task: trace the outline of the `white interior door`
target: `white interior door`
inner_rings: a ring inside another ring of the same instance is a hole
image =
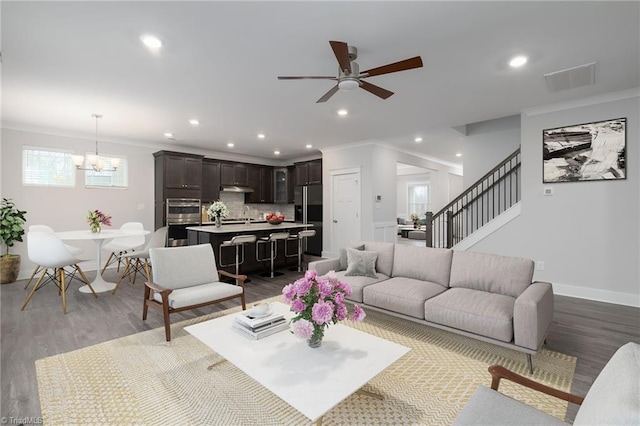
[[[339,171],[332,175],[332,211],[331,224],[332,230],[331,234],[332,238],[331,242],[332,252],[336,255],[340,248],[344,248],[348,245],[350,241],[360,240],[361,236],[361,218],[360,203],[361,199],[360,172],[354,172],[339,174]]]

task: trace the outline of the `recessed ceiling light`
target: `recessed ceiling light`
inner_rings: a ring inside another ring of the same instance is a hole
[[[342,109],[337,111],[338,115],[342,116],[346,116],[348,113],[348,111],[344,109]]]
[[[276,151],[278,150],[274,151],[274,155],[280,155],[280,151]]]
[[[230,142],[228,144],[227,142],[227,146],[230,148],[233,148],[234,147],[234,143]]]
[[[461,157],[462,155],[462,153],[456,153],[456,155],[455,153],[456,157]]]
[[[195,119],[190,119],[189,122],[191,125],[198,125],[200,124],[199,120]]]
[[[423,138],[421,137],[417,137],[413,140],[417,143],[419,143],[423,141]]]
[[[161,48],[163,44],[161,40],[154,36],[150,35],[144,35],[140,37],[141,40],[148,48],[155,49]]]
[[[312,148],[313,146],[311,144],[307,144],[306,147],[308,149]]]
[[[164,133],[164,136],[167,138],[173,138],[173,134],[169,132],[165,132],[167,133]]]
[[[263,139],[265,138],[265,134],[261,133],[257,134],[257,136],[259,139]]]
[[[515,68],[523,66],[527,61],[527,57],[525,56],[520,55],[515,57],[510,60],[509,64],[510,66]]]

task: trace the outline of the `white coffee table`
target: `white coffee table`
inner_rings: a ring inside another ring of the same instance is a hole
[[[306,342],[295,337],[287,330],[259,340],[252,340],[232,327],[233,314],[186,327],[184,329],[312,421],[316,421],[338,404],[356,391],[410,350],[406,347],[340,324],[330,326],[326,331],[321,348],[309,348]],[[283,313],[289,319],[294,316],[287,305],[277,302],[273,304],[274,310]]]

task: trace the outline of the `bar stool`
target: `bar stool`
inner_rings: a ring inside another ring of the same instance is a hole
[[[244,263],[244,251],[245,253],[244,246],[246,244],[255,243],[257,238],[255,235],[238,235],[233,237],[228,241],[224,241],[219,247],[219,263],[221,267],[235,266],[235,274],[239,276],[239,266]],[[222,252],[223,248],[228,247],[235,247],[235,263],[223,264],[222,258],[223,260]],[[240,247],[242,247],[242,255],[240,258]],[[245,279],[245,283],[250,281],[249,279]],[[238,284],[238,280],[236,278],[236,285]]]
[[[302,272],[302,262],[304,255],[303,246],[303,242],[305,238],[312,237],[316,235],[316,230],[303,230],[298,232],[298,234],[290,237],[290,240],[297,240],[297,253],[289,254],[286,251],[286,244],[285,247],[285,257],[298,257],[298,266],[288,269],[292,271]]]
[[[263,237],[257,240],[256,245],[256,260],[259,262],[270,260],[270,264],[271,268],[270,273],[265,273],[259,275],[266,277],[274,278],[276,276],[284,275],[279,272],[274,272],[274,261],[277,256],[277,242],[280,240],[287,240],[291,235],[287,232],[278,232],[276,233],[272,233],[267,237]],[[269,243],[270,247],[270,256],[268,257],[260,258],[259,253],[260,245],[264,245]]]

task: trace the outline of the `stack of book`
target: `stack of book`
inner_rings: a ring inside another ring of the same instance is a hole
[[[236,316],[233,323],[234,328],[238,329],[246,335],[254,339],[260,339],[278,332],[288,329],[289,325],[282,314],[275,313],[259,317],[255,317],[243,312]]]

